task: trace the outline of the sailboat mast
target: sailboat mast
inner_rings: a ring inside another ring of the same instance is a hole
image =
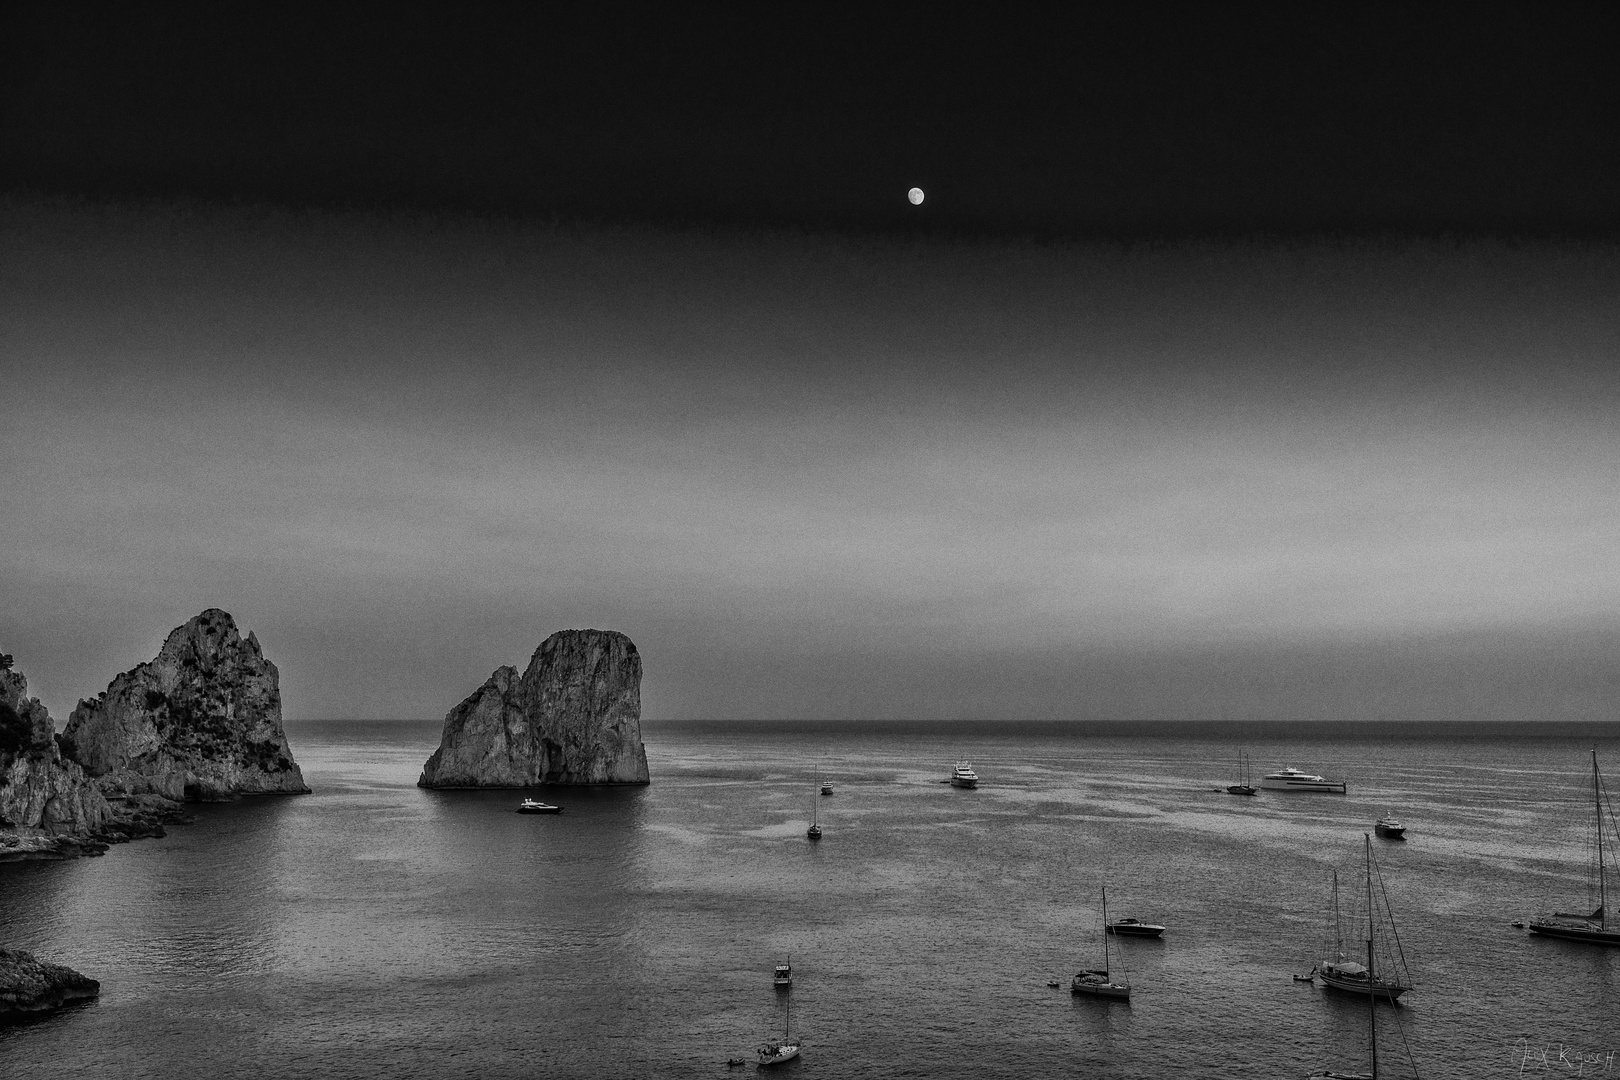
[[[1607,920],[1605,856],[1603,844],[1603,812],[1601,783],[1595,748],[1591,750],[1594,780],[1594,797],[1597,831],[1598,879],[1600,906],[1599,911],[1600,927],[1607,930]]]
[[[1367,936],[1366,940],[1368,976],[1370,981],[1375,978],[1374,946],[1374,920],[1373,893],[1371,887],[1371,871],[1370,834],[1364,834],[1366,865],[1367,925]]]
[[[1364,833],[1364,847],[1366,858],[1366,886],[1368,907],[1367,960],[1369,991],[1369,1019],[1371,1072],[1373,1080],[1377,1080],[1376,1000],[1374,962],[1373,926],[1374,915],[1371,876],[1370,834]]]
[[[1102,933],[1105,950],[1105,972],[1111,972],[1111,963],[1109,957],[1109,947],[1107,927],[1106,892],[1105,885],[1102,890]],[[1112,975],[1107,976],[1111,981]]]
[[[1342,922],[1339,903],[1339,894],[1336,868],[1333,868],[1332,875],[1333,913],[1335,940],[1335,959],[1341,963],[1344,959],[1344,952],[1342,932]]]

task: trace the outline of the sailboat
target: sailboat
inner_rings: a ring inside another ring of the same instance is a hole
[[[773,1066],[797,1057],[802,1049],[802,1039],[793,1039],[789,1037],[791,1018],[791,997],[787,1004],[787,1015],[784,1025],[784,1037],[778,1041],[773,1040],[762,1044],[757,1049],[759,1067]]]
[[[812,841],[821,839],[822,831],[819,825],[819,798],[813,801],[813,820],[812,824],[807,831],[807,837]],[[819,789],[819,767],[817,768],[816,779],[817,786]]]
[[[1380,997],[1393,1002],[1403,993],[1411,989],[1410,976],[1405,973],[1405,961],[1386,900],[1383,908],[1388,918],[1394,949],[1384,972],[1379,972],[1375,946],[1376,933],[1380,920],[1373,887],[1375,863],[1370,844],[1370,834],[1364,834],[1366,863],[1366,897],[1368,914],[1365,965],[1345,959],[1338,901],[1338,887],[1336,871],[1333,880],[1333,906],[1336,940],[1336,960],[1321,960],[1314,970],[1326,986],[1337,990]]]
[[[1555,912],[1532,919],[1528,927],[1531,933],[1596,944],[1620,945],[1620,919],[1614,929],[1607,925],[1605,818],[1610,832],[1617,832],[1612,809],[1609,805],[1599,769],[1595,748],[1591,753],[1596,838],[1594,867],[1598,907],[1589,915]]]
[[[1111,978],[1109,968],[1109,945],[1107,928],[1106,887],[1102,889],[1103,938],[1105,967],[1101,969],[1087,969],[1076,974],[1071,981],[1071,993],[1125,1001],[1129,1003],[1130,989],[1127,976],[1125,981],[1116,982]]]
[[[1370,981],[1361,987],[1361,992],[1366,994],[1369,1012],[1369,1042],[1370,1072],[1343,1072],[1327,1069],[1316,1070],[1309,1074],[1305,1080],[1378,1080],[1379,1071],[1376,1020],[1376,1004],[1380,994],[1378,988]],[[1369,909],[1369,938],[1367,942],[1368,967],[1369,975],[1374,961],[1374,948],[1371,928],[1374,923],[1372,903],[1373,896],[1371,884],[1374,864],[1371,852],[1371,835],[1364,833],[1364,842],[1367,859],[1367,882]],[[1415,1061],[1412,1065],[1415,1074]]]
[[[1229,793],[1237,795],[1253,796],[1257,794],[1257,789],[1252,786],[1248,758],[1246,754],[1241,757],[1240,763],[1243,771],[1243,782],[1230,785],[1225,789]]]

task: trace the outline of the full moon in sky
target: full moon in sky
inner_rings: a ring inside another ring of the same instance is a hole
[[[920,205],[924,201],[925,195],[922,189],[914,187],[909,190],[907,197],[912,205]]]

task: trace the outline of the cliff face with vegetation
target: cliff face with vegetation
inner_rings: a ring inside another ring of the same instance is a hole
[[[640,727],[641,658],[634,644],[623,633],[595,630],[569,630],[555,633],[539,646],[521,677],[513,666],[504,666],[446,716],[440,747],[427,761],[418,785],[425,787],[525,787],[543,784],[645,784],[650,781]]]
[[[278,670],[264,655],[253,633],[242,639],[229,613],[210,608],[170,633],[156,658],[118,676],[98,698],[79,702],[61,738],[64,755],[80,765],[108,797],[131,798],[153,796],[172,801],[230,799],[241,795],[308,793],[282,726]]]

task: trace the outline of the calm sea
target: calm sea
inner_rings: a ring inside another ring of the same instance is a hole
[[[1333,871],[1354,886],[1363,880],[1363,835],[1386,809],[1409,825],[1407,842],[1373,841],[1417,989],[1377,1013],[1383,1075],[1435,1077],[1620,1074],[1620,951],[1532,938],[1509,923],[1544,908],[1586,903],[1590,748],[1620,776],[1620,739],[1523,727],[1375,729],[1109,728],[1026,726],[648,724],[645,735],[654,784],[642,790],[549,790],[562,816],[519,817],[514,792],[427,792],[414,786],[439,724],[330,722],[289,725],[312,795],[198,807],[195,823],[76,862],[0,866],[0,939],[101,979],[101,999],[41,1021],[0,1029],[0,1072],[14,1077],[678,1077],[737,1075],[725,1063],[790,1025],[807,1045],[788,1075],[891,1077],[1285,1077],[1366,1063],[1368,1007],[1290,978],[1323,954]],[[1129,1006],[1071,997],[1067,977],[1103,961],[1098,902],[1106,882],[1110,912],[1167,924],[1164,940],[1112,944],[1135,990]],[[1349,779],[1350,795],[1225,794],[1240,750],[1263,772],[1287,765]],[[940,783],[956,757],[971,758],[984,786],[967,792]],[[797,977],[791,994],[772,990],[772,965],[790,957]],[[818,845],[803,835],[813,811],[826,831]],[[813,794],[815,768],[836,794]]]

